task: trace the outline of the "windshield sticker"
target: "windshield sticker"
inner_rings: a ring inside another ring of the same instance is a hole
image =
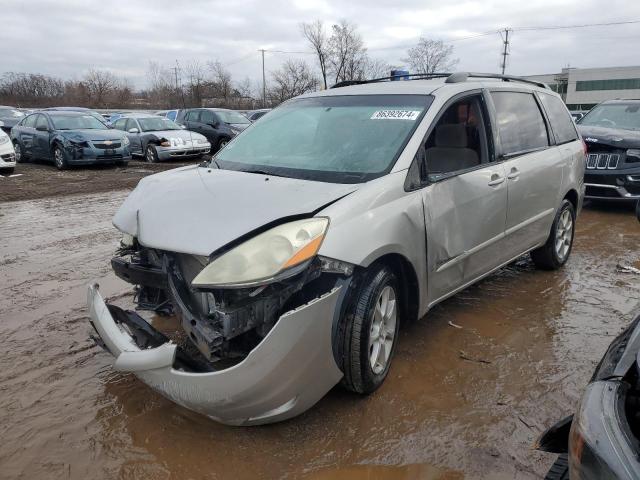
[[[416,120],[421,113],[420,111],[406,110],[382,110],[374,112],[370,119],[382,119],[405,120]]]

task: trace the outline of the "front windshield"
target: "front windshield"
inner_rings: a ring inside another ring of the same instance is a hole
[[[92,129],[98,129],[103,130],[108,128],[105,125],[90,114],[82,115],[73,115],[51,114],[49,115],[55,129],[60,130]]]
[[[214,161],[223,168],[247,171],[257,171],[283,176],[341,183],[358,183],[381,176],[390,170],[432,101],[432,97],[424,95],[361,95],[357,96],[332,96],[305,98],[290,101],[271,112],[219,152]]]
[[[20,118],[24,117],[24,113],[18,110],[6,108],[0,108],[0,118]]]
[[[143,132],[153,131],[174,130],[182,129],[177,124],[170,120],[166,118],[158,117],[145,117],[137,119]]]
[[[230,124],[250,124],[251,122],[243,115],[239,113],[234,111],[229,111],[219,110],[215,112],[221,119],[224,122]]]
[[[629,130],[640,130],[640,103],[617,103],[613,104],[604,104],[596,106],[581,119],[578,123],[580,125],[615,128]]]

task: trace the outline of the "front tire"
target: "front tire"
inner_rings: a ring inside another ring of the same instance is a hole
[[[145,151],[145,160],[150,163],[154,163],[158,162],[158,156],[156,148],[152,145],[148,145]]]
[[[531,252],[531,257],[536,267],[546,270],[553,270],[561,268],[567,261],[571,252],[573,243],[575,228],[575,210],[572,203],[565,198],[557,212],[550,233],[545,245],[536,249]]]
[[[397,277],[387,266],[379,265],[366,273],[344,318],[343,358],[342,367],[344,375],[342,383],[345,388],[358,394],[370,394],[382,385],[388,373],[395,348],[400,322],[400,292]]]
[[[228,144],[229,140],[230,139],[224,138],[222,138],[217,142],[216,147],[216,152],[220,150],[226,146]]]
[[[63,170],[67,168],[67,163],[65,157],[64,152],[60,145],[55,145],[53,150],[54,164],[58,170]]]
[[[15,156],[16,160],[16,163],[20,163],[27,159],[25,158],[23,152],[22,154],[23,150],[19,142],[16,140],[13,145],[14,147]]]

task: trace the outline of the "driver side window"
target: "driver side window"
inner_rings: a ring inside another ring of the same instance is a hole
[[[476,167],[489,161],[489,152],[485,119],[480,94],[462,98],[451,105],[442,113],[419,153],[423,158],[419,159],[422,165],[421,172],[421,178],[433,181]]]
[[[213,112],[206,110],[202,110],[200,114],[200,122],[209,125],[215,124],[215,120]]]

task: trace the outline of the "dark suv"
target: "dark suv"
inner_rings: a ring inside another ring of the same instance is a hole
[[[640,200],[640,100],[610,100],[597,105],[578,122],[578,128],[587,146],[585,181],[587,198],[611,200]]]
[[[188,130],[197,132],[205,136],[210,142],[212,152],[216,152],[222,148],[235,136],[252,123],[244,116],[236,111],[225,109],[203,108],[180,110],[175,122],[185,126]]]

